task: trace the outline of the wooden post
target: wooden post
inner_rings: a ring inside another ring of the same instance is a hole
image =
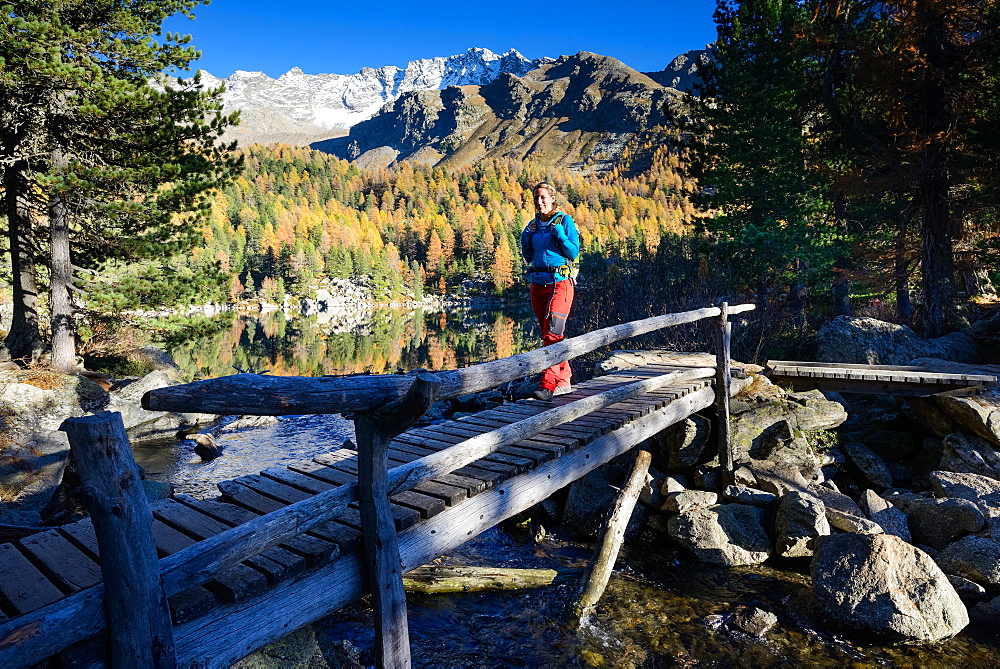
[[[651,455],[648,451],[640,450],[629,476],[611,512],[602,529],[599,542],[589,565],[584,575],[582,592],[574,607],[572,624],[576,624],[599,600],[607,586],[624,538],[624,534],[642,488],[646,481],[646,477],[651,461]]]
[[[67,433],[100,549],[105,603],[111,640],[112,667],[146,667],[167,668],[176,666],[171,620],[152,533],[152,512],[141,486],[139,472],[135,463],[120,414],[116,412],[104,412],[100,414],[68,419],[59,428]]]
[[[729,405],[731,386],[730,357],[731,325],[728,319],[729,311],[727,302],[722,302],[719,307],[721,312],[715,323],[714,331],[716,358],[716,400],[718,447],[720,462],[726,482],[731,482],[732,475],[734,470],[734,456],[730,436]]]
[[[358,497],[361,515],[363,539],[376,627],[376,658],[379,667],[400,668],[410,667],[410,658],[405,593],[402,579],[403,569],[389,500],[387,447],[392,438],[409,428],[435,401],[441,386],[441,380],[429,373],[419,373],[400,400],[377,410],[355,414],[355,426],[358,449]]]

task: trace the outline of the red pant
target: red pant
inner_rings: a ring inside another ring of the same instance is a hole
[[[548,346],[563,340],[565,336],[565,327],[574,296],[574,286],[572,280],[564,280],[554,284],[530,284],[529,289],[533,309],[541,327],[543,346]],[[568,362],[564,361],[544,370],[539,387],[553,390],[557,387],[571,385],[571,370]]]

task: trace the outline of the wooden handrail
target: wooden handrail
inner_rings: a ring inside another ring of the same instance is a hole
[[[238,374],[148,391],[142,398],[142,407],[149,410],[210,413],[224,415],[291,415],[324,414],[372,410],[401,398],[412,383],[412,377],[405,375],[359,375],[344,377],[282,377],[251,374]],[[557,363],[571,359],[626,338],[673,326],[719,316],[722,312],[717,306],[685,312],[658,316],[606,328],[568,339],[547,347],[458,370],[435,372],[442,382],[438,400],[489,389],[516,379],[540,372]],[[755,309],[753,303],[729,307],[727,312],[731,315]]]

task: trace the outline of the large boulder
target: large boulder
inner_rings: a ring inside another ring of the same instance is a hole
[[[813,555],[815,538],[830,534],[830,526],[826,516],[825,505],[816,497],[807,493],[791,491],[781,498],[775,520],[776,552],[783,557],[803,557]]]
[[[107,393],[93,382],[83,377],[61,375],[39,370],[11,370],[0,373],[0,484],[5,493],[0,508],[0,524],[28,525],[50,501],[54,492],[62,480],[69,452],[68,440],[59,427],[65,419],[82,415],[101,406],[106,401]]]
[[[802,431],[794,428],[786,421],[779,422],[765,440],[760,452],[760,457],[765,460],[790,464],[798,468],[803,477],[808,481],[815,481],[821,477],[820,462],[811,446],[803,435]]]
[[[996,589],[1000,584],[1000,544],[988,538],[976,536],[967,536],[947,546],[936,557],[937,562],[945,572],[963,577],[988,588]]]
[[[860,507],[848,496],[825,485],[809,485],[808,492],[824,502],[827,519],[831,526],[845,532],[855,532],[869,534],[876,534],[884,532],[881,526],[868,519]]]
[[[770,398],[760,401],[749,402],[731,416],[731,440],[736,460],[743,461],[753,458],[762,459],[766,457],[765,449],[768,443],[780,438],[791,429],[793,439],[803,437],[802,431],[834,429],[848,419],[842,404],[826,399],[818,390],[792,394],[780,399]]]
[[[892,486],[893,478],[891,471],[884,461],[873,451],[860,442],[850,439],[844,439],[840,445],[840,449],[846,457],[871,485],[881,490]]]
[[[878,524],[885,533],[896,535],[907,542],[911,542],[912,538],[907,518],[905,514],[872,490],[865,490],[859,500],[859,505],[870,520]]]
[[[622,481],[618,478],[611,480],[605,476],[606,468],[601,468],[591,472],[571,484],[562,519],[562,528],[571,535],[587,539],[595,539],[609,510],[614,504],[620,493]],[[641,504],[637,504],[624,533],[627,541],[637,536],[648,515],[648,508]]]
[[[175,437],[180,434],[193,431],[216,420],[217,416],[212,414],[167,412],[146,410],[141,407],[141,398],[148,391],[178,384],[173,372],[169,370],[158,370],[130,383],[117,392],[112,393],[104,410],[120,412],[130,441],[133,445],[140,442]]]
[[[702,562],[726,566],[758,564],[764,562],[772,553],[772,545],[763,525],[764,511],[756,507],[738,504],[728,504],[690,511],[672,517],[668,523],[668,534],[680,545]]]
[[[662,447],[662,451],[665,455],[666,466],[670,469],[686,468],[695,466],[709,460],[716,450],[710,440],[712,429],[710,420],[698,414],[693,414],[686,419],[670,427],[655,438],[656,442]]]
[[[830,624],[870,637],[895,643],[928,644],[952,637],[969,623],[967,610],[945,574],[927,554],[894,535],[846,533],[818,538],[811,567],[814,593],[822,615]]]
[[[943,450],[939,467],[942,470],[960,473],[970,473],[977,474],[1000,480],[1000,454],[991,443],[978,436],[960,433],[951,433],[943,441]]]
[[[939,471],[934,471],[930,476],[933,491],[936,497],[965,499],[976,504],[987,518],[1000,518],[1000,480],[976,474]]]
[[[876,365],[906,365],[915,358],[933,357],[964,362],[973,362],[977,355],[977,344],[967,333],[955,332],[936,339],[926,340],[921,338],[908,327],[870,318],[856,318],[840,316],[819,328],[817,357],[819,361]]]
[[[912,493],[897,493],[888,497],[889,501],[906,514],[911,533],[915,542],[940,550],[956,538],[981,530],[986,522],[982,512],[975,503],[963,499],[931,498]]]
[[[989,393],[978,397],[956,397],[945,395],[937,395],[933,397],[942,411],[955,423],[956,431],[973,433],[992,443],[996,447],[1000,447],[1000,396],[996,393]]]

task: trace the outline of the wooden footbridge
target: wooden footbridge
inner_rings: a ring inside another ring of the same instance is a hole
[[[37,533],[0,549],[0,667],[28,666],[51,658],[75,666],[85,657],[91,665],[224,667],[262,646],[369,593],[376,619],[376,648],[380,666],[407,666],[409,657],[402,575],[550,496],[554,492],[693,413],[717,404],[721,463],[731,470],[732,454],[728,447],[728,400],[745,382],[730,378],[728,316],[753,306],[711,308],[662,316],[595,331],[546,348],[464,369],[432,374],[307,378],[273,377],[243,374],[155,391],[143,399],[146,408],[226,414],[288,415],[353,412],[358,446],[220,484],[221,500],[207,501],[180,496],[149,506],[142,495],[124,429],[116,413],[68,420],[64,426],[90,502],[91,519]],[[522,401],[422,429],[408,429],[434,401],[491,388],[630,336],[708,318],[715,324],[716,356],[682,356],[587,381],[553,402]]]

